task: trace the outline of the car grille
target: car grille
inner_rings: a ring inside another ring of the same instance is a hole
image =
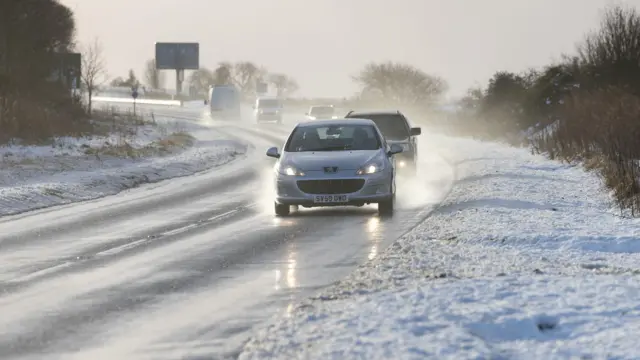
[[[365,179],[332,179],[330,180],[301,180],[297,181],[298,188],[303,192],[309,194],[346,194],[359,191],[365,184]]]

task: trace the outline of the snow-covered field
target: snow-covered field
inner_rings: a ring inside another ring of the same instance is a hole
[[[111,195],[138,185],[196,173],[228,162],[246,151],[246,146],[217,137],[213,130],[193,124],[174,122],[170,119],[156,118],[158,124],[134,126],[102,136],[79,138],[59,138],[46,145],[36,146],[25,146],[13,145],[0,147],[0,216]]]
[[[532,155],[526,150],[468,140],[454,140],[442,137],[439,145],[446,156],[457,160],[458,181],[448,197],[429,219],[343,281],[300,304],[257,333],[246,345],[240,359],[279,358],[350,359],[634,359],[639,357],[636,335],[640,330],[640,259],[639,220],[625,218],[615,211],[595,175]]]

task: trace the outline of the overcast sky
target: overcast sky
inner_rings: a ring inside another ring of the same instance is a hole
[[[59,0],[75,11],[79,42],[85,42],[97,37],[102,41],[110,77],[124,76],[131,67],[141,76],[145,61],[154,56],[154,43],[165,41],[200,42],[200,66],[214,68],[219,61],[250,60],[275,72],[284,72],[298,79],[301,96],[350,96],[357,90],[350,78],[368,62],[392,60],[409,63],[429,73],[440,75],[448,81],[454,94],[460,94],[478,82],[483,83],[497,70],[515,71],[546,64],[573,50],[585,32],[597,26],[601,10],[611,0],[225,0]],[[616,1],[640,6],[640,0]],[[173,79],[176,75],[168,73],[168,78]]]

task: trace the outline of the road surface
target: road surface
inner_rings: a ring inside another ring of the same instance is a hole
[[[440,182],[411,184],[413,198],[429,186],[433,195],[422,204],[400,207],[392,218],[379,218],[375,207],[302,210],[285,219],[273,217],[270,168],[274,162],[263,154],[268,146],[281,146],[292,123],[256,125],[245,121],[210,123],[211,129],[252,144],[246,157],[205,173],[145,186],[99,200],[52,208],[0,219],[0,330],[0,358],[5,359],[186,359],[234,357],[253,329],[276,314],[286,314],[294,302],[341,278],[424,219],[440,197],[448,191],[453,175],[444,162],[436,165],[445,171]],[[202,121],[200,109],[176,110],[172,113],[189,121]],[[410,190],[398,184],[401,192]]]

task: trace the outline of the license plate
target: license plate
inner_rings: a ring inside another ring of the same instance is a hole
[[[348,196],[346,195],[317,195],[315,196],[314,197],[314,203],[343,203],[348,202]]]

